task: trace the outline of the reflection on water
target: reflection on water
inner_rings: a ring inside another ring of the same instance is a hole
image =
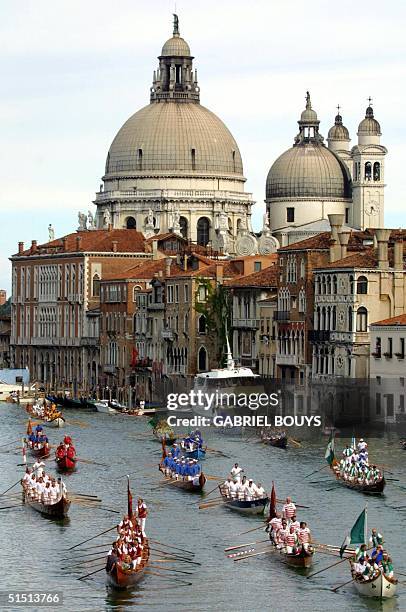
[[[77,472],[66,478],[68,489],[101,496],[104,506],[122,511],[126,510],[126,478],[121,476],[133,471],[132,483],[134,498],[140,494],[147,502],[150,510],[146,528],[152,538],[194,551],[202,566],[189,566],[191,587],[178,582],[179,574],[173,577],[148,575],[134,592],[114,592],[106,588],[103,570],[82,583],[76,579],[92,569],[71,566],[62,560],[71,556],[67,548],[115,525],[118,515],[73,504],[68,521],[52,522],[26,507],[0,513],[0,588],[62,590],[64,594],[64,610],[77,612],[106,610],[125,611],[136,607],[159,611],[175,607],[195,611],[220,610],[225,612],[248,610],[306,611],[391,610],[406,610],[406,591],[400,586],[397,599],[382,603],[360,597],[350,584],[334,594],[330,589],[349,579],[349,570],[344,563],[309,580],[270,554],[234,563],[224,556],[224,547],[265,539],[259,530],[246,535],[236,535],[259,524],[258,518],[241,516],[222,507],[198,510],[197,498],[170,486],[159,486],[160,476],[152,463],[159,462],[160,445],[148,434],[147,419],[69,410],[65,415],[76,423],[64,429],[72,436],[80,457],[108,464],[107,468],[81,463]],[[321,428],[295,428],[288,435],[303,442],[301,447],[290,447],[285,451],[258,443],[252,430],[222,433],[212,427],[202,433],[209,447],[222,451],[226,457],[209,452],[205,464],[207,474],[225,476],[237,460],[248,474],[268,487],[275,480],[278,498],[291,494],[296,501],[310,509],[300,511],[298,518],[308,521],[317,542],[339,544],[368,500],[369,527],[377,526],[382,532],[397,568],[406,573],[405,534],[406,511],[394,509],[406,504],[405,453],[400,446],[399,433],[395,430],[384,431],[366,425],[361,429],[356,425],[354,433],[370,440],[370,458],[389,467],[399,481],[389,481],[384,496],[367,498],[336,483],[326,468],[309,478],[304,477],[323,466],[326,438]],[[0,444],[20,438],[26,421],[22,408],[0,404],[2,429]],[[0,491],[4,490],[19,478],[22,469],[15,466],[21,461],[20,452],[1,452]],[[337,451],[352,437],[353,429],[341,427],[336,442]],[[316,553],[315,570],[334,563],[334,558]],[[49,429],[50,443],[57,443],[64,433]],[[111,533],[95,541],[108,545]],[[215,482],[208,481],[207,490],[214,489]]]

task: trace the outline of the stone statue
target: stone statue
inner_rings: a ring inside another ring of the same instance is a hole
[[[103,228],[106,229],[108,228],[111,223],[111,215],[110,210],[106,208],[103,214]]]
[[[96,229],[96,221],[94,216],[92,212],[89,210],[87,215],[88,227],[89,230],[93,230]]]
[[[48,227],[49,241],[53,241],[55,238],[55,232],[53,227],[50,223]]]
[[[83,231],[87,229],[86,225],[87,221],[87,217],[86,214],[79,211],[78,214],[78,221],[79,225],[78,227],[78,231]]]
[[[219,231],[228,231],[229,228],[228,223],[228,217],[226,212],[225,211],[221,211],[218,215],[218,227]]]
[[[175,35],[179,35],[179,19],[177,15],[178,14],[173,14],[174,19],[173,22],[173,34]]]
[[[147,219],[147,225],[153,227],[154,227],[154,218],[152,209],[149,209]]]

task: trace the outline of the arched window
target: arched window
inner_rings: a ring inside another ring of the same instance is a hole
[[[372,166],[371,162],[366,162],[365,165],[365,172],[364,177],[366,181],[370,181],[372,178]]]
[[[353,295],[354,293],[354,277],[351,275],[349,279],[350,287],[350,295]]]
[[[210,223],[208,217],[201,217],[197,223],[197,243],[200,245],[206,246],[209,241]]]
[[[368,313],[366,308],[364,307],[359,307],[357,311],[357,315],[356,330],[358,332],[366,332],[368,327]]]
[[[364,276],[360,276],[357,280],[357,294],[359,294],[363,295],[367,294],[368,288],[368,279]]]
[[[185,217],[181,216],[179,220],[180,227],[180,231],[181,235],[185,238],[187,238],[188,234],[188,221]]]
[[[100,278],[98,274],[96,274],[93,276],[92,283],[92,295],[95,297],[100,297]]]
[[[335,296],[337,293],[337,276],[335,275],[333,275],[332,291]]]
[[[206,371],[207,369],[207,352],[205,348],[206,347],[200,347],[198,354],[198,367],[199,371]]]
[[[136,229],[136,220],[134,217],[130,216],[126,219],[126,228],[129,229]]]
[[[201,334],[206,334],[206,317],[203,315],[201,315],[198,320],[198,333]]]
[[[380,164],[379,162],[375,162],[373,168],[373,177],[374,181],[380,181]]]
[[[143,166],[143,153],[142,149],[138,149],[137,160],[137,170],[142,170]]]

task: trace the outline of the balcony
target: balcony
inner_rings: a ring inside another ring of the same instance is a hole
[[[80,342],[81,346],[92,346],[99,345],[99,337],[93,336],[84,336],[80,338]]]
[[[167,365],[166,370],[167,375],[185,375],[186,373],[186,367],[188,367],[184,365],[174,366]]]
[[[290,312],[288,311],[282,311],[278,310],[274,312],[273,316],[273,320],[276,321],[282,322],[285,321],[289,321],[290,317]]]
[[[158,303],[150,303],[148,306],[148,310],[158,311],[162,311],[165,309],[165,305],[164,303],[160,303],[156,302]]]
[[[299,356],[295,354],[289,354],[291,355],[277,353],[276,356],[276,364],[280,366],[295,366],[299,365]]]
[[[239,192],[229,191],[205,190],[159,189],[151,189],[147,190],[141,190],[123,191],[119,190],[99,192],[96,193],[96,203],[107,202],[113,200],[135,200],[153,199],[160,203],[162,199],[177,200],[210,200],[214,201],[223,200],[228,200],[240,202],[250,202],[252,198],[252,194]]]
[[[173,342],[175,338],[175,334],[174,334],[173,330],[169,329],[163,329],[161,333],[162,339],[167,340]]]
[[[309,330],[308,335],[308,340],[315,343],[320,342],[329,342],[330,340],[330,331],[328,330]]]
[[[117,369],[117,366],[112,364],[107,364],[103,365],[103,372],[107,374],[115,374]]]
[[[233,319],[232,326],[233,328],[244,329],[259,329],[260,325],[260,320],[258,319],[244,319],[238,318],[240,319]]]

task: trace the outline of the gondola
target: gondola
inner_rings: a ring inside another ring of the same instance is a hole
[[[174,478],[169,477],[164,474],[164,471],[161,465],[159,465],[160,472],[164,475],[165,481],[169,482],[170,481],[174,483],[174,487],[179,488],[186,491],[200,493],[203,489],[207,480],[207,478],[202,471],[199,476],[198,481],[188,480],[180,480],[182,479],[177,480]]]
[[[43,504],[42,502],[31,500],[30,496],[26,494],[26,493],[23,487],[23,501],[28,505],[41,514],[50,518],[61,519],[65,518],[68,514],[71,502],[66,496],[62,494],[56,502],[52,504]]]
[[[286,449],[287,447],[288,441],[288,437],[285,435],[272,435],[274,436],[266,437],[266,436],[262,438],[263,443],[277,448]]]
[[[235,499],[228,497],[224,494],[222,490],[221,485],[219,485],[219,490],[222,497],[225,503],[225,507],[243,514],[250,514],[255,515],[264,514],[266,508],[269,503],[268,497],[250,500],[245,500]]]
[[[353,581],[356,589],[360,594],[364,596],[384,599],[393,597],[396,593],[398,581],[385,575],[380,572],[368,580],[365,580],[355,574],[352,563],[350,562]]]
[[[61,472],[67,473],[75,471],[76,469],[77,460],[76,457],[72,458],[72,459],[66,456],[60,458],[56,457],[55,459],[57,466],[58,471]]]
[[[29,440],[27,440],[27,446],[32,456],[36,458],[46,458],[50,456],[50,448],[48,444],[44,444],[42,447],[38,448],[34,448],[33,443]]]
[[[107,580],[107,584],[116,589],[121,589],[121,590],[130,588],[136,585],[143,577],[148,565],[150,554],[148,539],[144,539],[144,547],[140,563],[139,563],[135,569],[124,569],[121,560],[114,563],[112,568],[108,572],[106,568]]]
[[[284,551],[279,551],[283,561],[289,565],[293,567],[300,568],[308,568],[312,566],[314,554],[314,550],[312,549],[307,551],[302,547],[301,551],[297,554],[282,552]]]
[[[200,448],[196,448],[195,450],[191,451],[187,451],[182,449],[183,454],[188,458],[193,459],[201,460],[205,459],[206,453],[206,449]]]
[[[383,474],[381,479],[374,482],[370,484],[363,484],[356,482],[351,482],[343,478],[338,470],[336,471],[333,467],[339,463],[336,460],[330,466],[331,472],[335,475],[336,481],[345,486],[356,491],[366,494],[378,495],[383,493],[386,483],[385,479]]]

